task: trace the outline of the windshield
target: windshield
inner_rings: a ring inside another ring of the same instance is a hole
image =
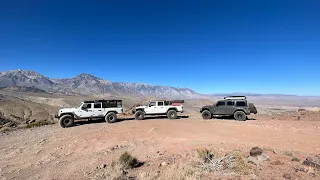
[[[83,103],[81,103],[76,107],[79,108],[81,107]]]

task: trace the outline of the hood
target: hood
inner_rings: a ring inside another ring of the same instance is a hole
[[[60,113],[69,112],[73,112],[77,110],[77,108],[62,108],[64,109],[60,109],[59,112]]]
[[[215,107],[217,105],[205,105],[207,106],[203,106],[202,108],[206,108]]]
[[[146,108],[148,106],[137,106],[136,109],[141,108]]]

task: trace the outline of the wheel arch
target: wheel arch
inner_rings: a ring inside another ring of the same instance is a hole
[[[178,112],[178,109],[176,108],[172,108],[174,107],[170,108],[167,110],[167,114],[170,110],[173,110],[177,112]]]
[[[66,115],[70,115],[71,116],[75,119],[76,119],[75,116],[75,114],[70,112],[66,113],[64,113],[60,114],[60,115],[59,119],[64,116]]]

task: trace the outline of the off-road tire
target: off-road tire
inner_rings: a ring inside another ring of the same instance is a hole
[[[204,110],[202,113],[202,118],[205,119],[211,119],[212,117],[212,115],[210,111],[208,110]]]
[[[71,115],[64,115],[59,118],[59,123],[61,127],[66,128],[74,126],[74,117]]]
[[[138,120],[143,120],[144,118],[144,112],[141,111],[141,110],[137,110],[139,111],[136,111],[135,115],[135,119]]]
[[[177,119],[177,112],[174,110],[169,110],[167,114],[167,117],[170,119]]]
[[[234,118],[239,121],[245,121],[247,118],[246,114],[242,111],[236,111],[234,114]]]
[[[109,112],[105,117],[105,121],[109,123],[113,123],[117,121],[117,117],[115,113],[113,112]]]

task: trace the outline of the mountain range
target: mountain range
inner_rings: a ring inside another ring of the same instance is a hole
[[[180,88],[165,86],[156,86],[144,84],[134,83],[113,82],[99,78],[89,74],[84,73],[72,78],[55,79],[47,77],[37,72],[28,70],[23,70],[20,69],[16,70],[11,70],[4,72],[0,72],[0,87],[33,87],[42,90],[55,93],[73,94],[94,95],[101,95],[124,96],[146,96],[159,97],[182,98],[200,98],[206,96],[187,88]]]

